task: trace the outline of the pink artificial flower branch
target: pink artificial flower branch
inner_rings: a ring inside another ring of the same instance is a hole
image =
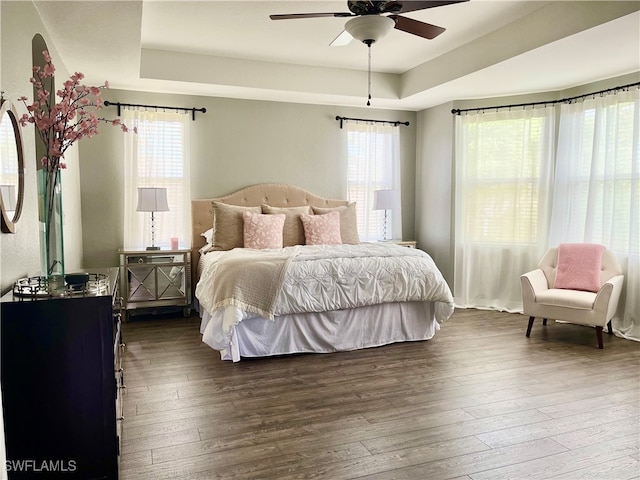
[[[47,171],[54,171],[60,168],[66,168],[66,164],[60,161],[67,149],[75,142],[85,137],[90,138],[98,133],[98,124],[102,122],[115,126],[119,126],[123,132],[127,133],[130,129],[117,118],[112,120],[97,116],[94,112],[103,108],[103,101],[100,97],[101,90],[109,86],[108,81],[99,87],[85,85],[80,83],[84,77],[83,73],[75,72],[56,93],[59,98],[59,102],[50,103],[50,92],[44,88],[44,80],[52,78],[56,72],[49,53],[45,50],[43,56],[45,63],[44,67],[33,66],[33,76],[30,81],[36,89],[36,98],[32,104],[27,104],[27,97],[23,96],[19,100],[25,104],[27,112],[18,120],[23,127],[32,122],[46,147],[47,155],[40,160]],[[137,127],[132,130],[137,134]]]

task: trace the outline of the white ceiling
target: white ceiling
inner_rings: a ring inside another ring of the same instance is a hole
[[[347,1],[176,1],[146,0],[142,1],[38,1],[34,2],[68,70],[83,72],[89,85],[109,80],[111,87],[134,90],[325,104],[364,106],[367,88],[367,47],[356,40],[341,48],[328,45],[342,30],[347,18],[321,18],[271,21],[268,14],[311,12],[347,12]],[[404,15],[447,28],[444,33],[430,41],[394,29],[372,47],[373,107],[419,110],[457,99],[480,98],[556,90],[640,71],[640,1],[504,1],[472,0],[468,2],[413,12]]]

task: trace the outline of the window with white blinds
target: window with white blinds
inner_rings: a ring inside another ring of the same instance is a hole
[[[563,103],[560,108],[556,150],[554,144],[554,120],[558,109],[549,108],[481,113],[456,117],[456,209],[454,294],[457,306],[522,311],[519,276],[535,267],[547,247],[566,242],[602,243],[615,253],[625,278],[623,300],[624,304],[612,321],[614,331],[625,338],[640,339],[640,175],[640,88],[631,88],[604,95],[594,95],[573,103]]]
[[[191,243],[189,150],[188,145],[190,116],[184,113],[150,112],[125,109],[123,117],[124,123],[131,127],[136,126],[138,131],[136,135],[125,135],[125,214],[124,245],[128,248],[142,248],[151,244],[151,235],[150,212],[136,212],[137,202],[137,188],[142,187],[162,187],[167,189],[169,211],[155,213],[155,245],[164,248],[170,248],[172,237],[178,237],[180,248],[189,248]]]
[[[487,308],[517,312],[521,305],[520,275],[534,267],[544,251],[548,229],[548,213],[552,179],[554,124],[555,116],[553,107],[526,110],[473,113],[456,117],[455,242],[454,294],[456,306]]]
[[[400,190],[399,127],[389,125],[346,122],[348,163],[347,172],[347,198],[351,201],[356,203],[359,236],[362,241],[382,239],[384,234],[384,210],[373,210],[375,190]],[[392,234],[393,238],[401,238],[402,234],[401,215],[401,210],[387,211],[387,228]]]
[[[613,251],[621,266],[624,279],[622,298],[623,305],[611,321],[615,334],[640,342],[640,88],[633,88],[606,95],[597,95],[572,104],[564,104],[561,109],[552,219],[551,223],[550,244],[562,242],[587,242],[603,244]]]
[[[638,132],[639,113],[638,90],[601,98],[588,99],[580,103],[563,105],[560,123],[559,150],[554,209],[554,233],[560,240],[570,238],[574,241],[586,241],[604,244],[614,252],[640,254],[640,235],[638,231],[640,204],[640,166],[638,162],[640,147]]]
[[[463,214],[461,226],[466,242],[493,244],[535,244],[538,240],[546,218],[542,217],[546,204],[544,200],[548,186],[550,151],[550,140],[548,133],[549,117],[544,115],[513,115],[509,112],[499,112],[494,114],[468,115],[460,118],[461,128],[459,132],[464,139],[463,150],[458,157],[461,161],[457,173],[457,187],[464,194],[459,197]]]

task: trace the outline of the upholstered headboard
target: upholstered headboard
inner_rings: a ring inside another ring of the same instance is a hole
[[[311,193],[301,188],[285,184],[264,183],[252,185],[222,197],[192,200],[192,270],[194,277],[192,285],[196,284],[197,267],[199,259],[199,249],[205,245],[205,239],[200,235],[213,226],[213,216],[212,201],[217,201],[232,205],[247,206],[259,206],[266,204],[276,207],[291,207],[308,205],[318,207],[334,207],[348,205],[348,200],[326,199]]]

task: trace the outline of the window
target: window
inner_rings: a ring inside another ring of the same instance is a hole
[[[640,191],[640,166],[638,160],[640,146],[638,138],[633,136],[638,134],[638,94],[637,90],[595,99],[588,99],[578,104],[564,105],[561,112],[558,163],[554,208],[554,231],[561,242],[569,237],[573,241],[585,241],[604,244],[614,251],[620,253],[640,253],[640,240],[637,228]]]
[[[455,252],[454,291],[456,305],[460,307],[494,308],[499,310],[518,311],[522,304],[519,276],[534,267],[544,251],[548,229],[550,187],[552,180],[554,120],[554,107],[470,114],[456,117]]]
[[[347,197],[351,202],[356,202],[359,236],[362,241],[383,239],[385,211],[373,210],[375,190],[400,190],[399,127],[387,125],[354,123],[348,122],[346,126],[347,134],[348,169],[347,174]],[[388,221],[387,230],[392,232],[392,238],[402,238],[401,210],[387,211]]]
[[[125,248],[142,248],[151,244],[151,234],[150,213],[137,211],[137,187],[163,187],[167,189],[169,211],[155,213],[155,245],[164,248],[170,248],[172,237],[177,237],[181,248],[189,248],[191,240],[189,153],[188,145],[190,116],[183,113],[152,112],[132,110],[125,110],[123,117],[124,123],[131,127],[136,126],[138,130],[137,135],[128,135],[125,139],[125,218],[124,241]]]
[[[518,277],[535,266],[548,245],[555,246],[564,242],[586,242],[603,244],[613,251],[621,265],[624,278],[624,306],[612,320],[614,332],[626,338],[640,339],[640,138],[640,89],[635,87],[561,106],[553,175],[551,171],[553,128],[553,109],[540,109],[540,113],[506,112],[456,117],[456,236],[454,292],[457,306],[522,311]]]
[[[548,167],[551,156],[549,151],[550,143],[544,133],[550,120],[544,116],[534,115],[523,117],[502,113],[463,117],[460,133],[467,141],[464,146],[463,161],[457,173],[457,183],[463,194],[458,198],[462,204],[463,217],[460,222],[466,243],[505,244],[536,244],[545,228],[545,199],[549,171]]]
[[[561,112],[550,243],[569,242],[589,242],[603,244],[613,251],[621,265],[624,278],[624,306],[612,320],[613,329],[619,336],[640,340],[640,89],[634,88],[628,91],[619,91],[614,94],[596,96],[574,104],[563,105]]]

